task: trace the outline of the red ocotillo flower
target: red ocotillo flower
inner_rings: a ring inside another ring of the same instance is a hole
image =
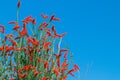
[[[14,28],[12,29],[15,30],[16,30],[20,28],[20,25],[19,27],[18,22],[12,21],[7,24],[15,24]]]
[[[77,64],[74,64],[74,69],[75,71],[80,70],[80,69]]]
[[[43,26],[45,29],[48,25],[48,23],[44,22],[40,25]]]
[[[39,62],[43,61],[38,57],[37,56],[37,61]]]
[[[0,25],[0,32],[4,33],[5,29],[6,28],[2,25]]]
[[[59,37],[63,37],[66,33],[65,31],[63,34],[57,34],[56,30],[53,24],[52,28],[53,33],[54,31],[54,36],[55,38]]]
[[[63,55],[59,54],[53,54],[56,56],[57,62],[58,67],[60,68],[60,57]]]
[[[12,46],[5,46],[6,53],[7,52],[15,49],[14,48],[13,46]]]
[[[55,34],[55,37],[64,37],[66,33],[65,31],[63,34]]]
[[[25,70],[29,70],[29,66],[27,65],[22,68]]]
[[[35,39],[36,38],[32,38],[33,41],[32,42],[33,45],[38,46],[40,43],[40,41]]]
[[[31,37],[29,35],[27,38],[27,43],[28,45],[31,41],[32,43]]]
[[[74,68],[68,71],[69,74],[73,76],[75,75],[71,72],[76,72],[76,71],[81,69],[75,64],[74,63]]]
[[[21,3],[20,2],[19,0],[17,6],[19,8]]]
[[[29,22],[33,22],[31,23],[36,24],[35,18],[34,20],[31,16],[29,16],[25,18],[22,22],[26,23],[27,25]]]
[[[46,32],[47,36],[52,36],[51,32],[49,31]]]
[[[64,71],[68,70],[68,65],[70,64],[68,64],[66,59],[65,59],[61,66],[60,70],[63,74],[64,72]]]
[[[0,51],[3,51],[4,50],[4,46],[2,46],[1,48],[0,46]]]
[[[69,70],[68,73],[72,76],[73,76],[75,75],[71,72],[75,72],[75,70],[73,69]]]
[[[27,74],[25,73],[26,74],[22,74],[18,73],[18,76],[21,78],[25,78]]]
[[[12,44],[12,46],[16,46],[17,44],[17,42],[12,39],[10,39],[10,40]]]
[[[69,51],[65,49],[61,49],[60,52],[60,53],[65,52],[64,57],[66,59],[68,52]]]
[[[59,72],[60,73],[58,69],[54,68],[53,71],[56,75],[57,76],[59,76]]]
[[[18,23],[19,22],[12,21],[7,24],[13,24],[17,25]]]
[[[42,14],[41,13],[42,18],[47,19],[49,16]]]
[[[44,78],[43,76],[41,80],[46,80],[48,79],[44,76]]]
[[[14,48],[15,51],[22,51],[24,49],[22,48]]]
[[[29,65],[29,69],[31,70],[36,68],[35,67],[31,65]]]
[[[27,44],[32,43],[33,45],[38,46],[40,43],[40,41],[35,39],[36,38],[33,38],[29,36],[28,38],[27,36]]]
[[[19,72],[22,72],[24,70],[28,71],[29,70],[35,69],[35,67],[30,65],[25,65],[27,66],[23,66],[23,67],[19,69]]]
[[[62,67],[68,67],[69,63],[68,65],[67,60],[63,60],[65,61],[62,63]]]
[[[53,24],[52,28],[52,32],[53,30],[54,34],[56,34],[56,30]]]
[[[15,25],[13,29],[14,30],[16,30],[20,28],[20,26],[19,25]]]
[[[34,74],[36,77],[39,73],[37,70],[34,70]]]
[[[6,37],[13,37],[13,34],[6,34]]]
[[[51,42],[45,42],[43,45],[44,48],[47,49],[50,47],[48,46],[52,44],[52,42]]]
[[[28,50],[28,53],[30,58],[30,62],[33,62],[33,52],[32,54],[33,51],[32,50]]]
[[[60,19],[59,18],[55,18],[55,15],[52,15],[50,21],[55,20],[56,21],[60,21]]]
[[[22,37],[26,35],[27,35],[27,33],[26,24],[24,22],[23,29],[21,32],[19,30],[20,37]]]
[[[44,61],[44,68],[49,68],[49,64],[47,63],[50,61]]]
[[[31,21],[31,16],[29,16],[25,18],[22,22],[26,23],[27,25],[29,22],[30,19]]]

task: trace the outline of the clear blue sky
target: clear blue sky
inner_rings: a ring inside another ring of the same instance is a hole
[[[118,0],[21,0],[22,4],[20,10],[20,19],[22,19],[27,16],[31,15],[39,20],[41,20],[40,13],[44,13],[50,15],[52,15],[52,13],[56,14],[57,17],[60,17],[61,21],[55,24],[58,32],[61,33],[65,31],[67,32],[67,34],[64,38],[64,39],[69,45],[71,49],[74,54],[74,62],[78,64],[80,66],[81,70],[80,72],[81,76],[81,80],[82,80],[82,78],[86,73],[85,74],[88,65],[88,72],[86,76],[85,75],[85,80],[120,80],[120,1]],[[6,27],[10,27],[7,23],[12,20],[15,20],[16,10],[16,6],[17,0],[0,0],[0,24],[4,24]],[[67,80],[75,80],[77,79],[71,77]]]

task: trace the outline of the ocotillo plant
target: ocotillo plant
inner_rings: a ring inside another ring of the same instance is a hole
[[[60,19],[55,17],[55,15],[53,15],[50,17],[46,15],[42,14],[41,15],[44,21],[41,22],[37,27],[36,23],[36,19],[31,16],[29,16],[22,20],[22,25],[19,24],[18,17],[18,11],[20,7],[20,1],[18,1],[17,8],[17,19],[16,21],[12,21],[7,24],[9,24],[13,25],[12,31],[10,34],[6,34],[5,31],[5,26],[1,25],[0,26],[0,69],[0,80],[65,80],[67,79],[69,74],[73,76],[74,76],[73,72],[80,70],[78,66],[75,64],[74,64],[72,69],[69,69],[70,64],[68,60],[69,49],[67,48],[61,48],[62,38],[65,36],[66,32],[65,32],[62,34],[58,34],[53,24],[51,27],[52,20],[53,21],[59,21]],[[46,23],[46,19],[49,19],[48,23],[47,21]]]

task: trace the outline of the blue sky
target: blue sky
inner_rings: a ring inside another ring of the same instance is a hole
[[[120,1],[118,0],[21,0],[20,16],[19,14],[20,20],[22,20],[25,16],[31,15],[39,20],[41,20],[40,13],[48,14],[49,15],[56,14],[56,17],[58,17],[62,20],[60,22],[56,23],[55,24],[58,32],[61,33],[65,31],[67,34],[64,38],[64,39],[69,45],[69,46],[74,54],[74,62],[78,64],[81,68],[80,75],[81,80],[85,76],[85,80],[120,80]],[[7,23],[12,20],[16,20],[16,6],[17,0],[1,0],[0,3],[0,24],[4,24],[7,27],[9,27]],[[76,80],[75,78],[69,77],[69,79],[67,80]],[[88,69],[87,75],[86,76],[86,71],[87,67]],[[6,30],[9,32],[9,29]]]

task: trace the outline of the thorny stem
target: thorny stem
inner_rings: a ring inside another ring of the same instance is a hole
[[[62,40],[62,38],[60,38],[60,40],[58,44],[58,55],[60,51],[60,47]]]
[[[19,8],[17,6],[16,15],[16,22],[20,21],[19,20]],[[19,2],[20,0],[17,1]]]

